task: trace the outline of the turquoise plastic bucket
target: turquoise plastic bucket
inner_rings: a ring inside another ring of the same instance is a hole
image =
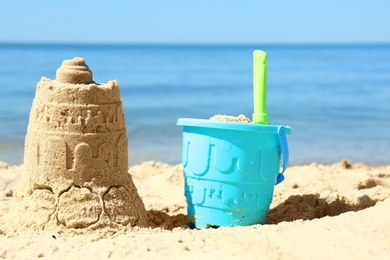
[[[283,174],[288,164],[288,149],[286,134],[291,134],[291,128],[283,126],[278,126],[244,123],[228,122],[180,118],[176,124],[183,127],[182,163],[184,168],[185,184],[185,194],[187,202],[188,223],[190,227],[201,228],[224,226],[242,226],[265,223],[268,210],[272,200],[275,185],[283,180]]]

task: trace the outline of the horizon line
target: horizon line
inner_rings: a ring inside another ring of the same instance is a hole
[[[189,43],[162,42],[158,43],[158,42],[153,43],[153,42],[138,43],[132,42],[54,42],[37,42],[33,41],[29,42],[19,41],[0,41],[0,45],[7,45],[24,46],[28,45],[43,46],[97,46],[95,47],[104,46],[152,46],[184,46],[192,46],[196,47],[209,46],[221,47],[248,46],[252,46],[256,45],[281,47],[308,46],[389,46],[390,42],[303,42],[281,43],[276,42],[262,43],[258,42],[250,43],[209,43],[205,42],[193,43]]]

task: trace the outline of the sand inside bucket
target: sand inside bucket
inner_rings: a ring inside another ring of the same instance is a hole
[[[223,115],[218,114],[211,117],[210,120],[215,121],[235,122],[245,123],[249,123],[251,122],[250,119],[245,116],[241,114],[239,116],[235,116]]]

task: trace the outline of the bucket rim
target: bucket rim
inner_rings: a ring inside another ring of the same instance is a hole
[[[176,125],[186,127],[184,126],[194,127],[209,128],[222,129],[233,130],[248,131],[268,133],[277,133],[280,125],[268,125],[249,123],[232,122],[220,121],[208,120],[204,119],[184,118],[179,118]],[[287,126],[284,126],[285,130],[285,134],[291,134],[291,127]]]

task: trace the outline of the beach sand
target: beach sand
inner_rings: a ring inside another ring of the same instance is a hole
[[[26,228],[20,222],[22,212],[16,210],[18,202],[16,197],[21,177],[24,172],[23,166],[9,166],[5,163],[0,162],[0,258],[33,259],[43,258],[54,259],[80,259],[84,257],[92,259],[128,259],[132,257],[146,259],[199,259],[203,257],[223,259],[233,258],[246,259],[389,259],[390,253],[390,165],[373,167],[343,161],[330,165],[313,164],[289,167],[285,174],[286,178],[284,182],[276,186],[273,201],[268,216],[268,224],[243,227],[194,230],[186,228],[186,205],[183,193],[183,177],[181,165],[172,166],[158,162],[145,162],[129,169],[139,193],[157,228],[135,228],[101,227],[93,229],[77,229],[56,227],[43,230]]]

